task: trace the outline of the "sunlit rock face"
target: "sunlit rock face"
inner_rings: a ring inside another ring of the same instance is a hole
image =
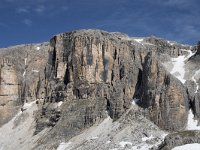
[[[0,126],[9,121],[21,108],[24,102],[32,101],[36,99],[40,99],[44,98],[45,89],[44,91],[45,83],[44,85],[45,80],[44,73],[45,68],[48,58],[48,43],[43,43],[45,44],[28,45],[12,46],[14,47],[4,48],[0,49],[0,93]],[[36,49],[40,46],[40,50]]]
[[[182,54],[181,48],[188,48],[188,46],[170,43],[167,41],[154,37],[145,38],[141,40],[135,40],[119,33],[110,33],[98,30],[82,30],[73,32],[59,34],[50,40],[50,45],[46,44],[32,45],[26,45],[18,47],[12,47],[7,49],[1,49],[4,56],[8,55],[9,50],[13,57],[9,59],[16,65],[9,71],[13,72],[13,76],[7,76],[8,72],[4,71],[6,67],[2,68],[1,74],[3,78],[7,79],[7,82],[14,82],[9,85],[4,85],[4,81],[1,82],[1,95],[11,92],[12,96],[21,101],[22,104],[27,101],[38,99],[41,105],[41,112],[47,112],[40,115],[44,117],[37,117],[38,131],[49,126],[54,126],[58,119],[51,119],[53,110],[57,114],[60,110],[51,105],[55,104],[61,101],[65,101],[70,103],[69,108],[73,103],[77,109],[76,114],[81,112],[79,121],[75,120],[73,122],[80,122],[80,128],[91,125],[104,116],[104,112],[108,111],[110,116],[114,119],[118,118],[128,109],[133,98],[141,99],[140,103],[141,107],[145,109],[145,115],[162,128],[171,130],[180,129],[185,126],[188,106],[188,101],[185,90],[182,84],[171,76],[163,67],[161,58],[166,55],[170,56],[175,55],[175,57]],[[82,101],[86,104],[84,110],[78,110],[79,106]],[[178,122],[181,117],[182,121]],[[72,122],[66,124],[73,124]]]
[[[73,32],[60,34],[51,39],[50,44],[49,60],[46,72],[49,76],[48,81],[48,99],[45,104],[47,113],[45,118],[52,118],[49,114],[48,105],[53,105],[49,103],[56,103],[60,101],[66,101],[67,105],[63,105],[64,113],[70,115],[65,115],[60,119],[67,120],[60,126],[67,126],[68,130],[63,127],[60,132],[65,132],[68,134],[76,134],[69,132],[76,128],[81,129],[90,126],[100,119],[105,116],[107,110],[111,118],[118,119],[129,108],[133,98],[140,99],[139,104],[144,110],[144,114],[151,120],[163,129],[172,130],[181,130],[186,126],[189,103],[186,90],[179,80],[174,77],[163,67],[161,58],[166,55],[171,56],[177,49],[178,53],[174,56],[185,54],[181,51],[182,47],[186,49],[190,47],[177,44],[171,44],[165,40],[157,39],[155,37],[144,39],[141,43],[120,34],[107,32],[96,30],[81,30]],[[41,125],[49,124],[49,120],[38,119],[38,130],[42,129]],[[50,122],[51,126],[57,124]],[[77,117],[71,118],[72,115]],[[72,110],[69,113],[68,109]],[[74,122],[80,122],[77,124]]]
[[[19,90],[20,86],[18,83],[17,75],[16,74],[16,70],[12,62],[9,62],[9,60],[3,60],[0,71],[1,71],[0,76],[1,80],[0,81],[0,118],[0,125],[4,124],[16,114],[18,106],[20,105],[19,96]]]
[[[147,56],[144,64],[143,70],[144,68],[143,73],[141,89],[141,98],[140,98],[142,102],[141,105],[145,108],[149,110],[149,114],[150,120],[151,120],[161,127],[161,128],[169,130],[176,130],[183,129],[186,124],[187,120],[187,112],[189,107],[188,102],[188,97],[186,91],[186,90],[182,84],[174,77],[169,74],[163,67],[156,58],[156,56],[155,52],[150,52]]]
[[[34,109],[35,128],[34,135],[38,135],[45,129],[52,129],[42,139],[38,140],[38,145],[42,150],[46,145],[49,150],[56,147],[57,142],[64,139],[67,140],[81,133],[85,129],[97,124],[107,117],[110,117],[115,122],[132,109],[132,102],[135,98],[138,109],[133,111],[133,116],[139,114],[144,116],[162,129],[172,131],[183,130],[187,124],[188,111],[191,106],[197,117],[199,108],[198,88],[198,77],[193,72],[189,75],[190,69],[189,64],[196,64],[194,60],[196,48],[186,45],[179,44],[155,37],[139,38],[132,38],[120,33],[113,33],[97,30],[79,30],[71,32],[58,34],[51,39],[49,43],[23,45],[8,48],[0,49],[1,70],[0,91],[0,126],[11,119],[14,114],[22,108],[22,112],[27,110],[22,106],[28,102],[34,102],[38,105]],[[172,71],[176,67],[175,63],[179,63],[183,66],[182,70]],[[175,59],[180,57],[184,59]],[[196,71],[199,69],[196,65]]]

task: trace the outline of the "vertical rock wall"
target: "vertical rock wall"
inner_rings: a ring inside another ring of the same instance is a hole
[[[140,99],[139,104],[142,108],[146,116],[161,128],[169,130],[180,130],[184,128],[187,120],[188,100],[186,90],[183,85],[166,71],[160,62],[159,58],[161,46],[143,45],[135,43],[106,32],[87,30],[60,34],[51,39],[48,64],[46,67],[45,75],[47,79],[47,97],[45,103],[37,120],[37,132],[41,131],[44,127],[57,126],[52,134],[57,134],[69,137],[75,135],[83,129],[92,125],[105,116],[107,112],[114,120],[119,118],[130,106],[134,97]],[[65,103],[60,107],[56,106],[61,101]],[[166,54],[171,50],[166,48]],[[56,115],[60,117],[55,118]],[[56,114],[61,113],[61,115]]]
[[[5,123],[16,114],[18,106],[20,105],[20,101],[19,100],[20,96],[19,92],[20,86],[18,82],[18,80],[16,70],[14,66],[8,59],[4,59],[2,62],[0,70],[0,119],[0,125],[4,124]]]
[[[149,53],[146,57],[143,70],[144,69],[142,81],[142,90],[140,99],[142,100],[141,104],[143,108],[148,109],[149,113],[150,120],[151,120],[159,126],[164,129],[171,130],[178,130],[182,129],[186,126],[187,120],[187,113],[189,109],[189,103],[188,96],[184,87],[180,82],[164,70],[163,66],[156,60],[156,56],[155,51],[153,51]]]
[[[147,38],[144,43],[139,43],[128,38],[125,38],[117,34],[96,30],[81,30],[68,33],[63,33],[58,35],[51,39],[50,44],[27,45],[1,50],[0,58],[8,56],[14,66],[7,63],[1,67],[0,102],[6,101],[10,101],[5,99],[19,99],[18,105],[35,100],[39,103],[39,109],[36,116],[37,127],[36,128],[36,134],[46,127],[56,127],[52,132],[52,137],[55,134],[69,137],[74,135],[105,117],[107,113],[114,120],[119,118],[131,105],[133,98],[141,99],[138,103],[147,117],[163,129],[176,130],[183,129],[187,121],[188,101],[188,97],[184,86],[167,72],[161,64],[160,56],[162,53],[171,56],[176,56],[181,55],[180,49],[185,47],[175,45],[171,45],[167,42],[156,38]],[[5,108],[3,103],[1,103],[1,108]]]

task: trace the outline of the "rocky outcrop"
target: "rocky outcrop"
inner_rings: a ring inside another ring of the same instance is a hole
[[[51,40],[51,46],[49,66],[48,74],[50,71],[48,86],[48,97],[47,104],[50,102],[58,103],[60,101],[68,101],[68,107],[72,107],[77,109],[68,108],[64,110],[68,111],[72,109],[72,113],[77,113],[78,116],[75,117],[73,122],[68,123],[70,115],[66,115],[67,125],[75,128],[75,123],[81,127],[77,128],[83,128],[92,125],[97,120],[105,116],[105,111],[108,111],[110,116],[115,119],[119,118],[129,106],[134,94],[139,71],[139,57],[135,58],[136,60],[132,59],[134,51],[132,47],[129,47],[127,41],[118,41],[116,37],[113,37],[116,39],[111,39],[111,35],[105,32],[105,33],[90,31],[89,32],[83,31],[75,32],[63,34],[55,37]],[[62,113],[69,114],[66,111]],[[82,120],[76,120],[80,118]],[[68,130],[72,130],[69,127]]]
[[[140,93],[139,99],[141,99],[141,106],[149,111],[149,115],[150,119],[163,129],[172,130],[177,130],[182,129],[185,127],[187,120],[187,112],[189,108],[188,101],[188,97],[186,91],[186,90],[182,84],[176,79],[167,72],[165,70],[161,64],[155,59],[156,57],[155,51],[151,51],[146,57],[143,69],[142,83],[140,89],[142,89]]]
[[[196,48],[197,50],[196,55],[200,55],[200,41],[198,41]]]
[[[162,150],[170,150],[175,147],[187,144],[196,143],[200,143],[200,131],[195,131],[195,130],[193,131],[184,131],[171,134],[170,133],[167,137],[166,135],[164,142],[161,144],[159,149]]]
[[[196,95],[195,93],[195,96],[192,102],[192,107],[194,114],[195,118],[198,120],[198,124],[200,124],[200,95],[199,91]]]
[[[140,99],[139,105],[143,108],[142,112],[156,124],[163,129],[172,130],[180,130],[184,128],[187,120],[188,100],[186,90],[182,84],[165,70],[159,60],[160,50],[159,46],[150,44],[142,44],[123,38],[119,35],[97,30],[82,30],[73,32],[60,34],[51,39],[50,43],[49,60],[45,71],[45,75],[47,79],[47,90],[45,101],[37,118],[37,124],[36,133],[47,127],[54,127],[55,131],[51,135],[63,135],[60,137],[72,137],[77,134],[83,129],[89,127],[99,120],[105,117],[107,111],[109,116],[115,120],[119,118],[129,108],[131,103],[134,98]],[[60,102],[64,102],[61,106],[57,106]],[[166,51],[170,51],[168,48]]]
[[[144,39],[145,42],[155,45],[158,50],[159,51],[157,51],[159,55],[164,55],[165,57],[168,55],[168,56],[173,57],[177,57],[184,54],[185,52],[181,50],[184,49],[190,49],[190,46],[188,45],[183,45],[175,42],[171,42],[164,39],[163,39],[153,36],[149,37],[148,37]],[[161,58],[165,60],[166,58]],[[166,55],[164,54],[168,54],[167,55]],[[162,61],[164,60],[159,60]]]
[[[43,149],[45,144],[52,145],[50,138],[56,141],[64,139],[66,140],[76,135],[81,133],[84,129],[90,127],[105,118],[108,114],[114,121],[118,119],[131,107],[133,99],[137,100],[137,104],[141,107],[138,111],[139,114],[143,114],[161,128],[167,130],[180,130],[184,128],[186,124],[189,105],[188,94],[182,83],[174,77],[163,67],[162,63],[171,57],[176,57],[185,53],[180,49],[187,49],[191,47],[171,42],[154,37],[144,38],[141,42],[120,33],[110,33],[98,30],[80,30],[72,32],[59,34],[52,38],[49,43],[13,47],[6,49],[0,49],[0,59],[7,58],[13,62],[13,76],[7,77],[5,72],[2,76],[7,80],[12,80],[12,93],[16,94],[20,103],[17,105],[22,105],[26,102],[36,101],[38,110],[35,112],[36,126],[35,134],[37,134],[46,128],[53,128],[47,135],[38,141],[38,145]],[[1,82],[1,93],[5,82]]]
[[[1,70],[0,77],[1,78],[0,85],[0,122],[0,126],[9,121],[20,109],[25,102],[30,102],[34,100],[44,98],[45,92],[45,76],[44,72],[45,68],[48,58],[48,47],[49,47],[48,43],[43,43],[45,44],[23,45],[0,49],[0,59],[1,65],[0,72]]]
[[[17,112],[16,110],[20,107],[16,107],[21,105],[19,98],[20,98],[19,95],[20,83],[19,85],[16,73],[16,70],[12,62],[9,62],[9,60],[4,59],[1,65],[0,74],[0,79],[1,77],[0,84],[0,122],[0,126],[5,123],[9,121],[16,113]]]
[[[200,58],[199,53],[200,47],[200,43],[198,42],[196,46],[193,47],[193,50],[195,53],[188,61],[186,64],[186,75],[188,78],[188,79],[185,84],[188,90],[188,93],[190,101],[191,108],[193,111],[195,117],[200,123],[200,97],[199,93],[200,77]]]

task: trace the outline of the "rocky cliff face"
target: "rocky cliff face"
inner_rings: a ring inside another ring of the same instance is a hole
[[[48,51],[48,43],[43,44],[31,45],[26,45],[16,46],[8,48],[0,49],[1,70],[0,79],[1,77],[0,86],[0,104],[1,102],[0,111],[1,118],[0,121],[0,126],[9,121],[17,112],[22,106],[26,102],[30,102],[36,99],[40,99],[44,98],[44,89],[45,83],[44,85],[45,79],[44,72],[47,61]]]
[[[108,111],[110,116],[115,119],[117,119],[130,107],[131,101],[135,98],[140,99],[140,105],[147,110],[146,113],[150,118],[150,119],[163,129],[179,130],[185,127],[187,119],[188,104],[189,102],[187,97],[186,90],[182,84],[168,73],[163,67],[159,59],[160,53],[171,54],[170,49],[165,48],[164,50],[160,51],[161,48],[165,46],[162,42],[158,44],[154,38],[147,39],[145,44],[143,45],[125,38],[105,32],[88,30],[90,31],[81,31],[61,34],[54,37],[51,41],[50,61],[49,66],[51,74],[49,80],[50,81],[54,80],[56,82],[48,84],[48,86],[51,92],[49,93],[50,101],[54,102],[65,101],[83,101],[90,103],[95,103],[90,107],[86,106],[85,111],[83,125],[92,124],[97,120],[102,117],[105,111]],[[87,109],[89,109],[91,114],[94,114],[87,117],[88,114]],[[174,47],[180,51],[181,47]],[[170,44],[167,45],[171,48]]]
[[[141,106],[144,108],[148,109],[149,113],[150,119],[151,120],[159,126],[164,129],[171,130],[177,130],[182,129],[185,127],[187,120],[187,112],[189,107],[188,102],[189,104],[188,97],[186,91],[186,90],[181,83],[167,72],[159,62],[160,61],[156,60],[156,56],[155,52],[150,52],[146,57],[146,58],[145,62],[143,66],[144,71],[142,79],[141,92],[140,90],[141,95],[140,100],[141,98]]]
[[[1,98],[0,105],[0,117],[1,117],[0,121],[0,125],[4,124],[5,123],[10,119],[12,118],[15,113],[16,115],[17,109],[18,108],[19,110],[20,103],[21,105],[19,98],[19,92],[20,86],[18,83],[17,75],[16,74],[16,70],[12,63],[5,59],[3,59],[1,67],[1,72],[0,77],[1,75],[0,92],[0,100]]]
[[[50,149],[55,146],[56,140],[67,139],[79,134],[84,129],[89,127],[102,120],[108,115],[114,120],[118,119],[131,108],[133,100],[140,106],[137,112],[149,119],[161,128],[166,130],[175,131],[185,129],[187,122],[188,111],[191,105],[198,119],[199,115],[199,97],[191,92],[195,93],[194,88],[186,87],[176,78],[172,75],[164,63],[168,62],[173,57],[178,57],[186,54],[193,48],[189,46],[171,42],[154,37],[150,37],[141,39],[131,38],[125,35],[118,33],[110,33],[98,30],[81,30],[72,32],[59,34],[52,38],[49,43],[33,45],[25,45],[4,49],[0,49],[0,55],[2,60],[0,90],[0,99],[1,103],[0,110],[4,117],[0,121],[0,125],[4,124],[14,115],[9,112],[13,112],[25,103],[33,101],[36,101],[38,108],[35,112],[36,128],[34,135],[39,133],[46,128],[53,128],[45,137],[37,141],[41,150],[47,142]],[[191,58],[189,63],[193,63]]]

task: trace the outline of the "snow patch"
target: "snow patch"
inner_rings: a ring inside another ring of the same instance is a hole
[[[198,143],[194,143],[192,144],[188,144],[176,147],[171,150],[199,150],[200,148],[200,144]]]
[[[32,72],[37,72],[38,74],[39,70],[32,70]]]
[[[25,58],[24,62],[25,60],[25,67],[27,63],[27,58]]]
[[[142,141],[145,141],[153,139],[154,137],[152,135],[149,137],[144,137],[143,136]]]
[[[135,38],[134,40],[139,43],[140,43],[145,39],[141,38]]]
[[[172,74],[184,84],[186,80],[184,79],[185,71],[185,67],[184,69],[185,65],[185,60],[186,60],[195,54],[196,53],[194,53],[190,50],[183,50],[181,51],[186,51],[190,53],[186,56],[184,55],[183,55],[176,58],[172,58],[172,63],[174,67],[173,68],[170,73]]]
[[[63,103],[63,101],[59,101],[61,102],[58,102],[57,106],[60,107]]]
[[[134,98],[132,101],[132,105],[137,105],[137,104],[140,100],[141,99]]]
[[[34,102],[24,103],[23,108],[23,109],[27,109],[31,107],[35,102],[36,104],[36,101],[32,101]]]
[[[188,121],[186,129],[189,130],[200,130],[200,126],[197,126],[198,122],[197,120],[194,120],[194,116],[191,110],[191,108],[188,115]]]
[[[172,45],[176,44],[176,42],[168,41],[166,42],[169,43],[172,47]]]
[[[40,50],[40,49],[39,45],[37,48],[36,46],[36,50]]]
[[[23,74],[23,78],[24,77],[26,73],[26,69],[27,59],[26,57],[24,60],[25,65],[25,69]]]
[[[111,141],[107,141],[106,144],[112,143],[111,142]]]
[[[63,142],[61,143],[60,143],[57,149],[58,150],[68,150],[65,148],[68,148],[72,143],[73,142],[69,142],[65,143]]]
[[[132,145],[132,143],[130,142],[123,141],[119,143],[120,146],[124,148],[126,145]]]
[[[23,74],[23,78],[24,77],[26,73],[26,69]]]
[[[199,88],[198,82],[197,84],[196,82],[197,87],[195,92],[196,94]]]

